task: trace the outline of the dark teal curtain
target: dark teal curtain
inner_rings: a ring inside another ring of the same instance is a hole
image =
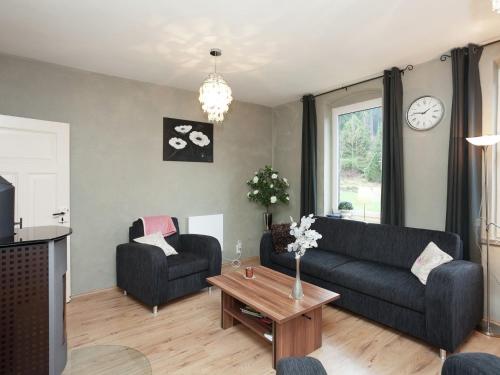
[[[482,184],[481,183],[481,148],[470,145],[465,138],[482,135],[482,97],[479,72],[479,62],[482,52],[482,47],[470,44],[467,48],[454,48],[451,53],[453,92],[449,149],[447,197],[446,224],[446,231],[456,233],[462,238],[464,249],[464,259],[470,259],[471,251],[479,239],[479,226],[474,224],[480,213]]]
[[[403,157],[403,110],[402,106],[403,98],[403,90],[401,77],[402,73],[399,69],[395,67],[390,70],[384,71],[383,86],[384,84],[383,105],[383,135],[382,156],[381,223],[401,226],[405,226],[404,174]]]
[[[303,100],[302,142],[301,167],[301,187],[300,212],[301,216],[307,215],[316,213],[316,198],[317,176],[317,149],[316,145],[317,123],[315,101],[314,95],[304,95]]]

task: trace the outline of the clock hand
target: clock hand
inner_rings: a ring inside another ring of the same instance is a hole
[[[427,113],[429,110],[436,106],[436,104],[430,107],[425,111],[421,114],[423,114]]]

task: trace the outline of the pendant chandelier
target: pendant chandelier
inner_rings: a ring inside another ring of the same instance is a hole
[[[209,74],[199,89],[199,100],[202,106],[203,111],[208,114],[208,119],[210,122],[221,123],[224,119],[224,114],[227,112],[232,101],[232,91],[222,76],[217,73],[216,58],[222,54],[221,50],[215,48],[210,50],[210,55],[214,57],[214,72]]]

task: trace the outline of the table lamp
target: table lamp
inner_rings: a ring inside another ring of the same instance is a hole
[[[488,179],[487,152],[488,147],[497,144],[500,140],[500,135],[487,135],[483,136],[466,138],[468,142],[475,146],[482,148],[482,154],[484,166],[485,208],[485,220],[486,242],[486,316],[486,321],[482,320],[480,328],[480,332],[488,336],[499,337],[500,335],[500,326],[491,321],[490,316],[490,288],[489,265],[489,246],[490,242],[489,233],[489,228],[493,223],[489,223],[489,202]]]

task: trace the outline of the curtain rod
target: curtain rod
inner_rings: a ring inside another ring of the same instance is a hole
[[[383,78],[383,74],[375,77],[367,79],[347,85],[334,89],[314,95],[314,98],[342,90],[346,90],[351,87]],[[500,42],[500,39],[498,39],[493,41],[485,43],[480,46],[485,47],[486,47]],[[413,65],[408,65],[403,69],[401,71],[402,73],[413,70]],[[445,54],[443,54],[440,58],[441,61],[445,61],[449,58],[451,58],[451,55]],[[299,100],[302,101],[302,98]]]
[[[351,87],[358,85],[375,80],[383,78],[383,75],[382,75],[367,79],[357,82],[344,86],[324,92],[314,95],[314,98],[328,94],[334,92],[342,90],[346,90]],[[401,73],[403,73],[403,75],[405,71],[410,71],[414,68],[412,64],[408,65],[403,69],[400,69]]]
[[[482,47],[486,47],[500,42],[500,39],[499,39],[479,45]],[[440,61],[445,61],[449,58],[451,58],[451,55],[447,54],[444,54],[440,56]]]

